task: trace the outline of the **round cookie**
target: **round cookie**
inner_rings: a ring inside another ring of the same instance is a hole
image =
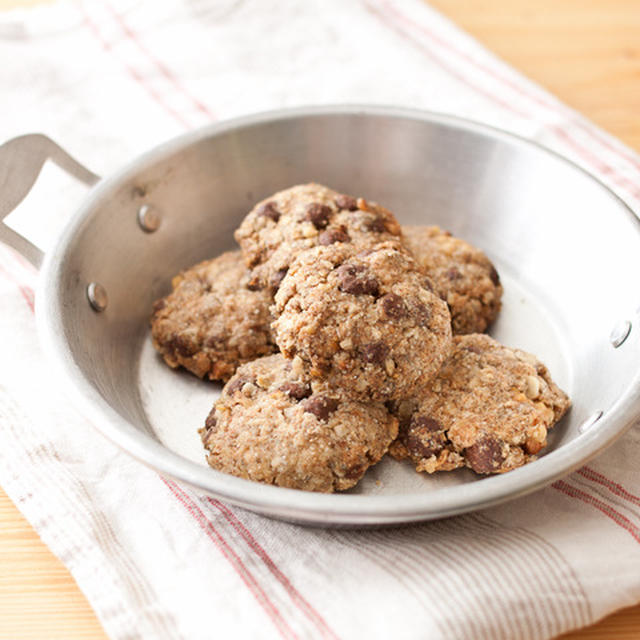
[[[413,255],[423,272],[432,279],[437,293],[448,303],[452,318],[452,329],[454,334],[480,333],[486,331],[496,317],[501,307],[501,298],[503,291],[497,271],[491,262],[483,252],[465,241],[452,235],[436,226],[404,226],[402,229],[405,245]]]
[[[268,291],[250,289],[249,276],[240,251],[232,251],[200,263],[176,276],[172,282],[173,291],[167,296],[155,302],[151,319],[151,333],[154,346],[162,355],[166,363],[173,368],[182,366],[201,378],[206,376],[213,380],[227,380],[240,364],[277,351],[270,330],[271,315],[269,309],[272,299]]]
[[[217,470],[259,482],[310,491],[329,492],[348,489],[356,484],[368,468],[380,460],[397,434],[397,421],[381,403],[364,404],[345,399],[338,390],[306,381],[294,372],[291,365],[280,353],[242,365],[225,387],[200,432],[210,466]]]
[[[438,370],[451,352],[450,316],[445,303],[433,293],[430,281],[417,268],[412,258],[393,243],[384,243],[354,255],[348,248],[337,245],[318,247],[303,252],[294,260],[275,297],[273,330],[276,342],[285,356],[294,359],[294,366],[314,378],[320,378],[357,400],[391,400],[411,396],[421,389]]]
[[[360,247],[367,247],[380,242],[400,238],[400,227],[393,214],[383,207],[365,200],[342,194],[319,184],[311,183],[295,186],[277,193],[258,203],[246,217],[235,233],[235,238],[241,247],[248,267],[252,269],[253,281],[276,291],[294,256],[301,251],[316,246],[326,246],[336,244],[350,244]]]
[[[472,334],[454,337],[454,353],[437,375],[415,399],[413,406],[405,404],[399,413],[401,427],[399,436],[389,450],[396,459],[409,458],[416,466],[416,470],[430,473],[466,466],[479,474],[500,473],[514,469],[532,460],[546,444],[547,431],[561,418],[570,406],[570,399],[552,380],[545,366],[532,355],[520,350],[507,348],[485,334]]]

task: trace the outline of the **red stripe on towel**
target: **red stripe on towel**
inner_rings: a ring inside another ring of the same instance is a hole
[[[570,485],[564,481],[557,481],[551,486],[555,489],[573,498],[576,498],[600,511],[621,527],[630,533],[629,534],[640,544],[640,529],[636,526],[627,518],[608,504]]]
[[[130,65],[120,60],[119,61],[133,79],[137,83],[152,97],[154,101],[183,126],[188,129],[192,126],[184,119],[182,115],[165,102],[162,97],[150,84],[145,81],[144,77],[139,74],[137,70]],[[106,52],[112,52],[112,48],[109,42],[103,36],[97,24],[91,19],[82,3],[79,4],[84,18],[84,22],[101,44]]]
[[[335,639],[337,636],[329,626],[324,619],[306,600],[295,588],[290,581],[281,571],[268,554],[245,526],[229,508],[220,501],[207,497],[206,501],[219,510],[232,527],[237,531],[249,546],[261,559],[274,576],[282,585],[295,603],[326,637]]]
[[[144,45],[139,35],[126,23],[124,19],[107,0],[104,3],[107,8],[128,38],[140,49],[157,68],[164,77],[184,96],[193,104],[196,109],[209,118],[215,120],[216,116],[207,106],[189,92],[184,85],[180,83],[175,74],[155,55]]]
[[[161,478],[164,483],[172,493],[194,519],[203,531],[228,561],[255,598],[265,611],[284,638],[297,638],[295,632],[291,629],[267,594],[258,583],[251,572],[213,524],[193,501],[175,482]]]
[[[597,472],[589,467],[585,466],[576,472],[584,477],[605,487],[611,491],[611,493],[628,501],[635,505],[640,506],[640,497],[629,492],[621,485],[613,481],[602,474]]]

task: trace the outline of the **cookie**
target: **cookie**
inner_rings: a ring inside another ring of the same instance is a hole
[[[247,265],[252,271],[254,283],[269,287],[275,292],[295,255],[303,250],[318,246],[323,246],[352,244],[364,248],[385,240],[398,239],[400,235],[400,227],[393,214],[383,207],[365,200],[340,193],[319,184],[310,183],[283,190],[258,203],[246,217],[235,233],[235,237],[242,249]]]
[[[423,272],[431,278],[438,294],[448,303],[452,319],[452,329],[454,334],[480,333],[486,331],[496,317],[500,309],[503,290],[496,269],[484,253],[465,241],[452,235],[436,226],[404,226],[402,229],[405,246],[410,250]]]
[[[201,378],[207,377],[213,380],[227,380],[240,364],[277,351],[270,330],[271,315],[269,309],[272,299],[268,291],[250,289],[249,276],[240,251],[226,252],[215,259],[202,262],[176,276],[172,282],[173,291],[167,296],[155,302],[151,319],[151,333],[154,346],[162,355],[166,363],[173,368],[182,366]]]
[[[275,297],[273,328],[275,340],[286,357],[294,359],[294,366],[315,378],[322,378],[354,399],[384,401],[411,396],[424,386],[451,353],[450,317],[446,304],[434,293],[429,279],[422,274],[409,254],[392,243],[384,243],[354,255],[349,248],[336,245],[308,249],[295,258]]]
[[[397,421],[381,403],[360,403],[344,398],[340,390],[309,382],[295,373],[290,362],[279,353],[242,365],[226,385],[200,432],[210,466],[220,471],[263,483],[304,490],[326,492],[347,489],[355,485],[369,467],[380,460],[397,434]]]
[[[406,403],[400,407],[400,434],[389,450],[396,459],[410,459],[419,471],[430,473],[466,466],[479,474],[500,473],[511,470],[531,461],[546,445],[547,432],[564,414],[570,406],[570,399],[551,379],[546,367],[531,354],[504,346],[485,334],[472,334],[454,337],[454,353],[437,375],[414,400],[414,404]]]

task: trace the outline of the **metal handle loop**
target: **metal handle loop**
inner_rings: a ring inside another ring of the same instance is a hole
[[[44,253],[32,243],[9,227],[4,222],[4,218],[19,205],[28,194],[36,181],[45,162],[51,160],[74,177],[90,186],[99,181],[99,177],[79,163],[47,136],[40,134],[28,134],[11,139],[0,146],[0,240],[15,249],[37,268],[42,264]]]

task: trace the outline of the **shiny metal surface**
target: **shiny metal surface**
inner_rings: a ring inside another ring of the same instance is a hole
[[[87,298],[92,308],[96,311],[100,312],[105,310],[108,304],[108,296],[104,287],[96,282],[91,282],[87,287]]]
[[[614,349],[608,335],[620,318],[635,318],[640,301],[634,275],[640,272],[640,224],[630,210],[608,189],[574,165],[533,144],[491,128],[445,116],[405,110],[367,107],[327,107],[258,115],[195,131],[153,150],[95,188],[44,262],[37,299],[37,319],[44,346],[69,385],[71,394],[102,433],[147,465],[209,494],[270,516],[319,525],[377,525],[425,520],[481,508],[538,489],[585,463],[631,426],[640,412],[640,334],[636,323],[620,348]],[[388,459],[370,471],[358,487],[344,495],[321,495],[261,485],[207,469],[197,433],[220,388],[166,368],[153,351],[147,331],[151,302],[168,291],[171,276],[182,268],[232,247],[232,232],[254,202],[279,189],[310,179],[378,201],[392,209],[403,224],[439,224],[484,249],[497,265],[505,285],[504,309],[492,332],[501,342],[537,353],[573,399],[573,408],[552,434],[548,451],[536,462],[502,476],[479,479],[466,470],[430,477],[415,473],[410,466]],[[137,210],[148,202],[162,209],[162,224],[153,234],[145,233],[137,222]],[[86,304],[85,287],[96,280],[109,292],[109,306],[98,315]],[[603,416],[582,434],[579,427],[601,410]]]
[[[143,230],[150,233],[156,231],[159,227],[161,222],[161,218],[157,210],[149,204],[143,204],[138,211],[138,222]]]
[[[3,220],[11,211],[17,207],[30,191],[46,161],[50,160],[79,180],[90,186],[98,181],[99,177],[79,163],[53,141],[42,134],[29,134],[12,139],[0,146],[0,241],[11,246],[19,252],[35,266],[39,268],[43,259],[43,253],[38,247],[6,225]]]
[[[616,325],[612,331],[609,338],[615,349],[621,346],[629,335],[632,327],[631,321],[625,320]]]
[[[578,428],[578,433],[583,433],[593,427],[597,422],[602,417],[603,413],[602,411],[597,411],[597,412],[585,420]]]

